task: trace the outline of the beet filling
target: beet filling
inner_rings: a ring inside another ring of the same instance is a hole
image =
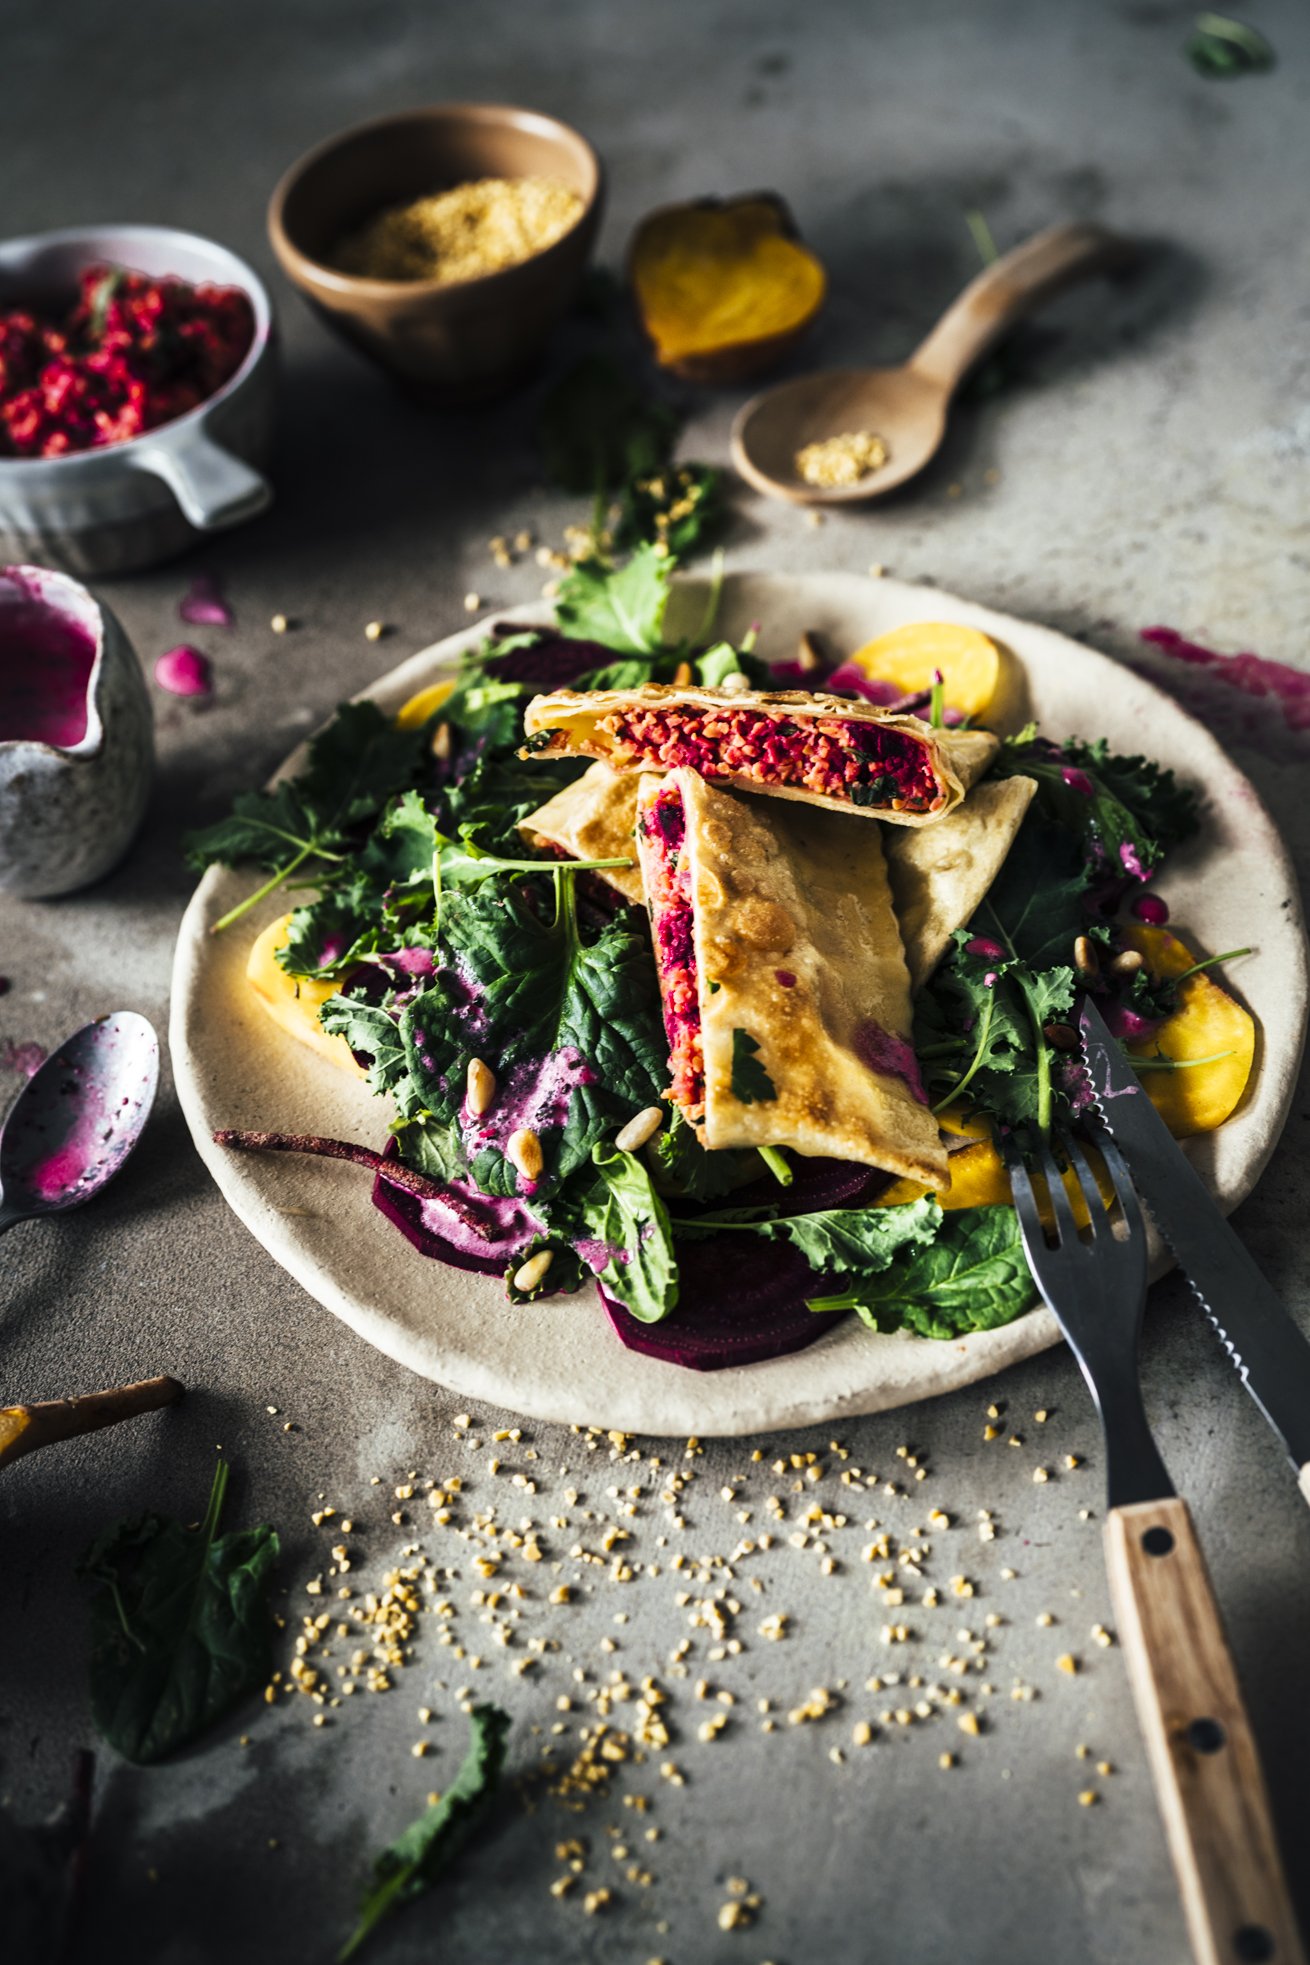
[[[685,814],[680,790],[671,785],[663,788],[641,817],[639,851],[650,898],[663,1016],[670,1047],[670,1099],[695,1121],[704,1114],[704,1074],[698,976],[695,954],[690,862],[685,850]]]

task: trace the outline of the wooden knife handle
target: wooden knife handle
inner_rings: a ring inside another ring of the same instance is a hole
[[[1105,1550],[1112,1600],[1197,1965],[1306,1965],[1284,1877],[1264,1777],[1210,1580],[1187,1505],[1180,1497],[1111,1510],[1105,1527]]]

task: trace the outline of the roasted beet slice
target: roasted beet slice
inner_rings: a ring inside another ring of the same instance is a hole
[[[502,1276],[511,1260],[534,1238],[535,1228],[516,1219],[505,1234],[487,1238],[485,1254],[475,1247],[475,1238],[485,1234],[494,1203],[481,1208],[472,1196],[467,1201],[456,1186],[441,1190],[441,1204],[467,1220],[470,1247],[432,1226],[422,1197],[398,1185],[379,1170],[372,1191],[372,1203],[424,1255],[469,1272]],[[393,1138],[384,1150],[383,1160],[396,1159],[396,1146]],[[507,1204],[500,1204],[501,1212],[508,1212]]]
[[[639,1322],[599,1287],[605,1310],[619,1338],[631,1350],[691,1369],[706,1371],[759,1362],[803,1349],[832,1328],[835,1318],[807,1310],[805,1296],[816,1293],[818,1282],[805,1257],[789,1246],[747,1235],[726,1232],[704,1242],[679,1242],[680,1306],[656,1326]]]
[[[597,642],[566,637],[549,628],[543,628],[532,646],[508,651],[504,656],[496,656],[490,673],[496,681],[541,684],[543,691],[571,687],[586,675],[613,665],[617,658],[614,650]],[[491,628],[492,640],[534,631],[516,623],[498,623]]]
[[[788,1154],[787,1159],[793,1170],[792,1186],[784,1188],[766,1171],[757,1179],[712,1204],[715,1211],[737,1210],[763,1206],[771,1207],[786,1215],[801,1215],[831,1210],[875,1205],[878,1194],[889,1183],[890,1175],[864,1165],[832,1158]]]

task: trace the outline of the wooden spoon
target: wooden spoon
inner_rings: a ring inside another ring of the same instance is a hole
[[[1046,230],[989,265],[964,290],[906,364],[895,368],[822,371],[778,385],[752,398],[737,415],[732,432],[732,456],[737,469],[758,490],[799,504],[841,504],[873,499],[903,484],[927,464],[941,444],[952,396],[969,370],[1018,319],[1075,280],[1124,265],[1133,254],[1130,242],[1092,223],[1066,223]],[[888,462],[852,483],[821,487],[807,483],[796,470],[796,454],[807,444],[858,431],[880,436],[888,448]]]

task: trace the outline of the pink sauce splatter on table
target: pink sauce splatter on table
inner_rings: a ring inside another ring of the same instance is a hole
[[[88,630],[31,593],[0,610],[0,741],[44,743],[62,749],[72,749],[86,738],[89,713],[89,687],[97,653],[95,638]],[[12,590],[18,587],[12,574],[3,583]]]
[[[167,651],[157,659],[154,670],[155,681],[164,690],[179,697],[207,698],[213,694],[212,669],[208,657],[190,645],[183,644]]]
[[[222,596],[217,580],[211,575],[200,574],[194,579],[190,588],[178,607],[179,618],[188,624],[230,627],[234,625],[235,617],[232,609]]]
[[[25,1078],[31,1078],[44,1062],[47,1054],[43,1046],[35,1042],[19,1043],[12,1039],[5,1039],[0,1050],[0,1060],[4,1066]]]
[[[1141,631],[1141,640],[1162,653],[1176,667],[1164,674],[1153,665],[1151,672],[1200,720],[1232,740],[1258,746],[1264,754],[1288,762],[1304,760],[1306,735],[1310,732],[1310,674],[1248,651],[1226,655],[1191,640],[1172,628],[1156,625]]]

